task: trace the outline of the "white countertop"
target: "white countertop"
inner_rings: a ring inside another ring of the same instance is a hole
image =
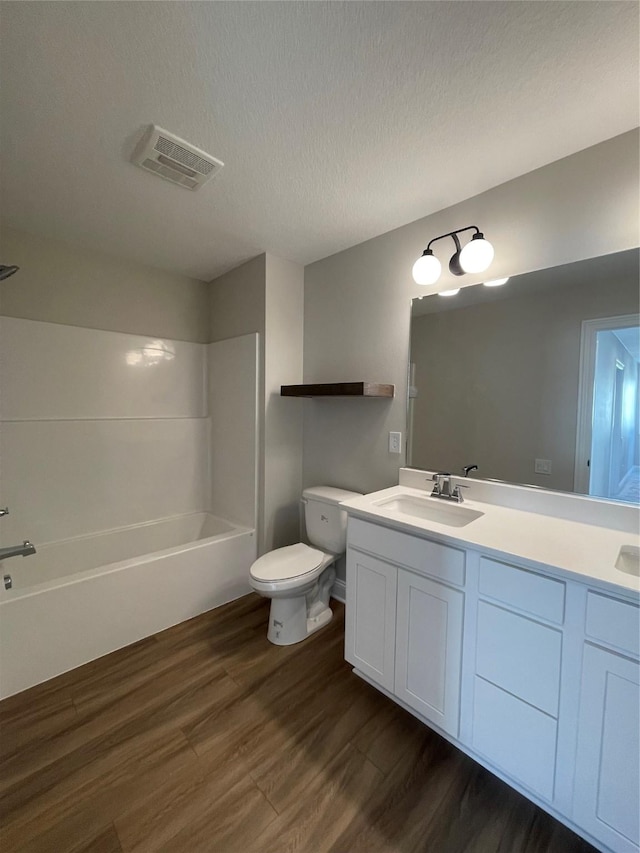
[[[614,568],[621,546],[640,546],[640,538],[638,534],[522,510],[491,503],[464,499],[462,507],[479,511],[484,514],[463,527],[453,527],[447,524],[409,516],[384,506],[376,506],[376,502],[399,495],[408,495],[440,502],[455,510],[460,505],[437,498],[431,498],[428,491],[401,485],[386,489],[346,501],[341,505],[350,515],[416,535],[425,535],[441,541],[491,552],[494,556],[514,558],[523,563],[534,563],[537,567],[554,569],[573,578],[616,593],[627,592],[637,599],[640,592],[640,578]]]

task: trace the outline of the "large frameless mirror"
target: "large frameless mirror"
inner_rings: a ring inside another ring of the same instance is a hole
[[[592,495],[611,500],[640,503],[640,415],[639,250],[635,249],[514,277],[500,287],[472,286],[450,296],[432,295],[412,301],[408,418],[408,465],[460,474],[464,466],[478,466],[471,476]]]

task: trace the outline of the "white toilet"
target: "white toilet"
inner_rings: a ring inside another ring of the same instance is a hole
[[[307,538],[316,548],[300,543],[271,551],[253,563],[250,570],[250,584],[262,596],[272,599],[269,619],[268,640],[277,645],[291,645],[301,641],[328,623],[333,615],[329,605],[330,592],[335,580],[334,562],[346,549],[346,513],[338,504],[361,494],[327,486],[304,489],[303,498]]]

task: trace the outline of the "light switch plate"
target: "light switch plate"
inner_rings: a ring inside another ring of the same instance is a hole
[[[552,461],[547,459],[541,459],[535,458],[534,472],[538,474],[549,475],[552,473]]]
[[[402,432],[389,431],[389,439],[388,448],[390,453],[395,453],[397,454],[401,453],[402,436]]]

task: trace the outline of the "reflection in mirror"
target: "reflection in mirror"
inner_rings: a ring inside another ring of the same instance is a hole
[[[640,499],[640,428],[639,250],[628,251],[513,277],[502,287],[471,286],[448,298],[435,295],[413,300],[411,324],[410,389],[408,412],[408,465],[460,474],[463,466],[479,465],[470,475],[638,503]]]

